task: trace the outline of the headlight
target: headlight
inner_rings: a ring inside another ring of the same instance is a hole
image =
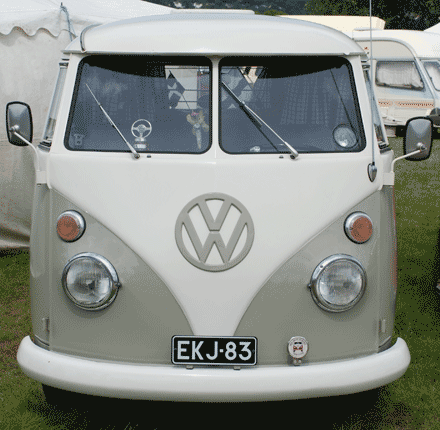
[[[361,298],[365,290],[366,282],[366,274],[360,262],[353,257],[341,254],[328,257],[317,266],[312,275],[310,286],[313,298],[319,307],[331,312],[341,312],[352,308]]]
[[[116,271],[109,261],[97,254],[91,253],[83,253],[75,256],[67,263],[64,269],[62,277],[62,283],[67,296],[80,308],[91,310],[99,310],[104,308],[111,304],[116,297],[120,285]]]

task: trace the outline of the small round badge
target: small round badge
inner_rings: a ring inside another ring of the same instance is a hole
[[[294,336],[289,340],[288,345],[288,353],[292,356],[294,364],[300,364],[303,357],[307,354],[308,350],[308,342],[304,337],[300,336]]]

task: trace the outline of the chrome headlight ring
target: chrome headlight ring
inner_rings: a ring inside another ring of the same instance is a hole
[[[367,280],[366,273],[361,263],[355,258],[351,256],[343,254],[336,254],[325,259],[315,268],[309,285],[313,299],[318,306],[327,311],[332,312],[342,312],[350,309],[357,304],[362,297],[365,291]]]
[[[81,309],[92,310],[100,310],[109,306],[115,299],[121,285],[116,271],[110,262],[101,255],[94,253],[82,253],[74,256],[67,263],[63,271],[62,278],[62,283],[65,293],[73,303]]]

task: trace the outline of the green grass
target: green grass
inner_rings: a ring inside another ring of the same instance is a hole
[[[36,429],[100,429],[104,430],[157,429],[182,427],[194,429],[240,428],[273,429],[285,428],[356,429],[440,429],[440,335],[440,302],[433,288],[440,276],[438,248],[440,224],[440,140],[436,140],[430,160],[422,162],[399,161],[396,165],[396,203],[399,259],[398,264],[399,287],[396,314],[395,337],[399,336],[405,339],[411,351],[412,360],[409,369],[402,378],[378,390],[346,396],[295,401],[235,404],[204,404],[134,401],[107,399],[85,398],[74,407],[55,408],[46,404],[40,385],[23,374],[18,368],[15,356],[20,340],[31,331],[30,305],[28,296],[29,268],[27,251],[0,255],[0,342],[1,348],[0,371],[0,429]],[[401,139],[390,139],[397,156],[402,154]]]
[[[440,141],[436,140],[430,159],[423,162],[415,162],[401,161],[396,164],[396,204],[398,239],[398,257],[399,290],[396,312],[396,323],[395,330],[408,344],[412,358],[411,365],[403,377],[391,385],[389,392],[392,400],[398,401],[406,407],[411,428],[440,428],[440,362],[438,357],[440,350],[440,320],[439,301],[433,289],[439,278],[439,246],[440,213],[439,209],[440,197]],[[401,154],[401,140],[396,140],[392,143],[396,148],[396,153]]]

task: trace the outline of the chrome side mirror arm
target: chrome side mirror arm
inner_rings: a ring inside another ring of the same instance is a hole
[[[36,170],[38,172],[40,171],[39,158],[38,153],[34,145],[18,133],[19,129],[19,125],[13,125],[9,130],[9,132],[18,138],[34,151],[35,156]]]
[[[403,155],[395,158],[392,162],[391,165],[391,172],[395,173],[394,172],[394,166],[396,162],[400,160],[405,159],[412,156],[420,153],[427,150],[426,146],[421,142],[420,142],[416,145],[418,149],[409,153]]]

